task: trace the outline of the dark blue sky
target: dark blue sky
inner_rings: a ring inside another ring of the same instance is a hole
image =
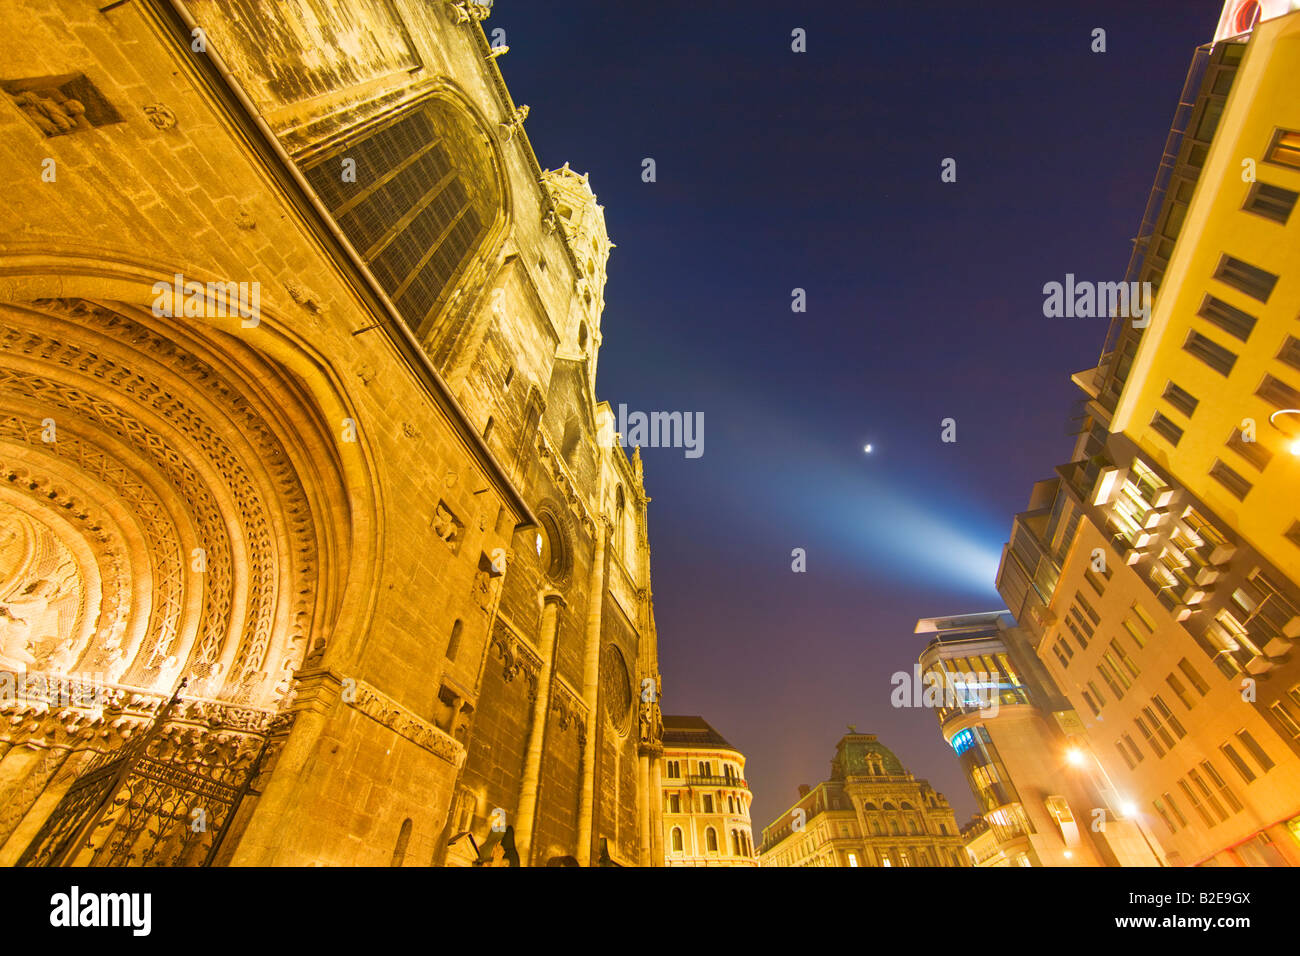
[[[963,823],[975,804],[930,711],[890,708],[890,674],[911,669],[922,644],[911,632],[918,617],[1001,608],[992,579],[1012,515],[1026,504],[1031,486],[1069,456],[1070,373],[1096,363],[1105,320],[1043,318],[1043,285],[1071,273],[1097,282],[1121,279],[1193,49],[1211,37],[1222,5],[1216,0],[982,3],[733,3],[498,0],[486,30],[505,29],[510,52],[499,61],[516,102],[532,105],[526,129],[542,165],[589,172],[613,238],[597,396],[630,409],[704,412],[704,456],[693,460],[674,449],[645,449],[652,569],[666,712],[703,715],[747,755],[755,832],[794,802],[796,785],[825,779],[835,743],[849,723],[880,736],[912,771],[949,795]],[[939,181],[943,158],[957,159],[957,183]],[[807,550],[807,573],[791,572],[791,549]],[[957,443],[940,442],[940,421],[957,421]],[[790,312],[794,287],[807,290],[807,313]],[[1107,53],[1089,51],[1095,27],[1106,29]],[[790,51],[795,27],[807,30],[807,53]],[[656,160],[657,183],[641,182],[645,157]]]

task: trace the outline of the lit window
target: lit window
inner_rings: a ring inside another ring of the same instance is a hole
[[[1300,133],[1283,129],[1277,129],[1263,160],[1268,163],[1289,167],[1295,169],[1300,169]]]

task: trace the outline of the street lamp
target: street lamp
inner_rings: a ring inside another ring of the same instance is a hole
[[[1277,421],[1280,416],[1289,415],[1293,415],[1300,416],[1300,409],[1281,409],[1272,413],[1269,418],[1270,424],[1289,438],[1291,439],[1288,443],[1288,451],[1294,456],[1300,457],[1300,438],[1293,435],[1289,435],[1286,430],[1279,425]]]

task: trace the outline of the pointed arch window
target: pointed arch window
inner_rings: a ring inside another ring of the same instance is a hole
[[[496,177],[483,137],[457,108],[439,99],[431,99],[353,134],[339,146],[304,163],[304,175],[415,334],[424,339],[459,279],[484,241],[497,212]]]

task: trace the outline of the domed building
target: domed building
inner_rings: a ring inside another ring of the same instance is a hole
[[[949,802],[926,781],[916,779],[893,752],[871,734],[859,734],[853,726],[839,741],[831,765],[831,778],[813,787],[801,785],[797,802],[764,829],[759,856],[761,866],[970,866],[960,830]]]
[[[663,817],[665,866],[758,866],[751,835],[750,808],[752,796],[744,777],[745,756],[700,716],[663,715]]]

